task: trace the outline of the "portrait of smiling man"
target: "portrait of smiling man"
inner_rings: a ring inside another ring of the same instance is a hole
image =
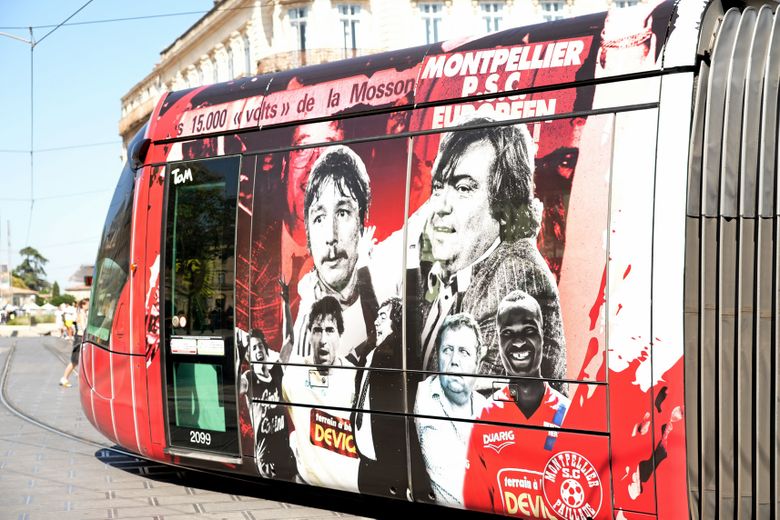
[[[495,392],[478,418],[469,441],[468,463],[463,486],[465,507],[501,513],[510,510],[512,505],[504,502],[505,496],[500,491],[499,477],[506,468],[517,467],[518,461],[522,461],[522,467],[540,475],[554,448],[558,430],[562,425],[571,402],[542,378],[542,365],[544,354],[542,311],[537,301],[527,293],[517,290],[505,296],[499,304],[494,325],[498,331],[500,358],[508,375],[518,377]],[[492,439],[500,439],[500,445]]]
[[[541,368],[543,377],[557,379],[566,377],[566,359],[559,296],[555,280],[536,245],[542,210],[541,204],[534,196],[533,173],[533,143],[524,125],[497,125],[497,121],[486,117],[473,117],[442,137],[433,169],[430,201],[426,203],[429,217],[420,241],[420,266],[411,283],[418,286],[420,345],[418,352],[413,352],[421,368],[434,371],[437,365],[435,339],[445,317],[452,313],[465,312],[477,319],[487,351],[479,367],[481,374],[504,374],[504,368],[499,357],[495,326],[496,312],[501,296],[518,289],[528,292],[539,304],[544,318],[543,340],[545,347]],[[554,387],[562,388],[561,383],[553,382]]]

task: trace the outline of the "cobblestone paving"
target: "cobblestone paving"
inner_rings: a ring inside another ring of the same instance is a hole
[[[241,482],[179,469],[126,456],[92,445],[66,438],[19,418],[4,406],[0,406],[0,519],[54,519],[60,520],[85,519],[142,518],[171,520],[184,518],[257,520],[266,519],[314,519],[352,516],[345,512],[375,516],[359,497],[345,499],[343,494],[312,493],[299,486]],[[8,379],[6,396],[12,405],[43,423],[109,447],[108,440],[94,430],[80,409],[77,384],[68,389],[57,385],[70,349],[69,344],[58,338],[0,338],[0,367],[4,366],[13,341],[17,344]]]

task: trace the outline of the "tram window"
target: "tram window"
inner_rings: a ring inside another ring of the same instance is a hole
[[[94,292],[94,302],[91,306],[87,330],[87,334],[102,342],[107,343],[109,339],[114,312],[121,291],[127,277],[127,273],[120,265],[110,258],[103,258],[96,271],[98,283]]]
[[[114,313],[122,290],[127,280],[129,269],[130,244],[134,190],[134,172],[127,164],[122,172],[110,205],[104,228],[96,263],[96,269],[92,295],[92,303],[89,314],[86,339],[107,347],[109,342]]]
[[[168,222],[168,260],[171,271],[167,279],[169,284],[167,295],[170,316],[186,317],[183,325],[175,333],[192,334],[214,333],[221,334],[232,334],[233,320],[235,213],[237,188],[234,177],[239,165],[238,157],[186,163],[173,167]]]
[[[222,367],[218,365],[208,364],[182,363],[174,363],[174,393],[176,420],[176,425],[180,427],[226,432],[224,405],[220,390],[223,386]]]

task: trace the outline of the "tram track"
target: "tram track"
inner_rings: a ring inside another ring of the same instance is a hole
[[[211,472],[197,468],[176,466],[157,461],[146,459],[138,454],[107,443],[100,443],[76,434],[61,429],[46,423],[31,415],[26,413],[14,404],[8,396],[8,381],[18,341],[14,338],[0,373],[0,404],[18,418],[60,437],[75,441],[98,449],[104,452],[99,455],[100,460],[114,459],[109,463],[118,466],[116,459],[112,454],[133,459],[144,464],[149,468],[153,467],[170,469],[184,486],[189,486],[185,481],[187,471],[195,476],[195,480],[199,480],[198,476],[213,476],[217,474],[225,480],[225,489],[231,488],[227,482],[248,486],[242,490],[249,496],[256,495],[257,489],[284,486],[291,486],[299,490],[299,485],[246,478],[240,475],[218,472]],[[43,348],[65,365],[70,361],[67,357],[52,346],[44,343]],[[223,492],[234,494],[236,490]],[[252,493],[250,487],[254,487],[255,493]],[[149,474],[148,470],[139,472]],[[367,512],[363,511],[356,514],[364,514]]]
[[[61,438],[68,439],[99,450],[95,455],[99,460],[112,466],[150,478],[163,479],[188,488],[196,487],[232,496],[239,495],[339,512],[345,514],[374,518],[399,518],[415,512],[442,512],[441,508],[426,504],[413,504],[403,501],[318,488],[291,483],[254,478],[234,474],[173,465],[147,459],[135,453],[116,446],[98,442],[49,424],[25,412],[13,403],[8,394],[9,380],[17,347],[17,339],[14,337],[0,372],[0,404],[18,418]],[[447,514],[454,520],[481,518],[479,514],[465,511],[447,510]],[[68,356],[45,342],[41,346],[63,364],[69,362]],[[161,472],[163,468],[170,471]]]
[[[195,468],[185,468],[147,459],[134,452],[106,443],[100,443],[82,436],[61,429],[44,422],[33,416],[28,414],[12,403],[7,393],[8,381],[13,360],[17,346],[17,341],[15,338],[12,343],[0,374],[0,403],[15,416],[25,421],[60,437],[75,441],[102,450],[98,457],[102,460],[113,459],[116,466],[116,456],[126,457],[142,463],[149,467],[167,468],[176,473],[178,477],[183,478],[183,471],[189,471],[199,474],[207,475],[211,473]],[[70,361],[68,357],[50,345],[43,343],[42,347],[65,365]],[[220,474],[235,481],[247,484],[253,481],[227,474]]]
[[[7,393],[8,380],[18,341],[14,338],[0,374],[0,403],[15,416],[29,423],[56,435],[94,447],[104,451],[100,458],[104,459],[109,458],[108,453],[131,458],[149,465],[170,468],[178,472],[183,470],[204,473],[196,468],[183,468],[147,459],[134,452],[106,443],[100,443],[82,436],[61,429],[44,422],[33,416],[28,414],[12,403]],[[65,365],[69,362],[69,357],[48,344],[43,343],[42,347]],[[244,481],[244,479],[235,479]]]
[[[120,449],[106,444],[102,444],[78,435],[65,431],[43,422],[31,415],[27,414],[11,402],[7,394],[8,379],[11,367],[17,346],[17,341],[15,338],[12,343],[0,374],[0,403],[13,414],[19,418],[38,427],[62,437],[116,453],[128,456],[137,457],[137,455],[125,450]],[[52,347],[44,344],[44,348],[62,361],[62,359]]]
[[[42,346],[53,355],[65,364],[66,364],[70,361],[65,354],[57,350],[52,346],[45,341]],[[74,374],[78,374],[78,368],[74,369]]]

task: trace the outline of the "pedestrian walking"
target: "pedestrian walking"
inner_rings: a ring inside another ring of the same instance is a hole
[[[71,354],[70,362],[65,369],[62,377],[59,382],[59,385],[67,388],[72,386],[68,378],[78,365],[81,345],[83,336],[87,326],[89,299],[86,298],[79,301],[76,312],[74,325],[73,346]]]

